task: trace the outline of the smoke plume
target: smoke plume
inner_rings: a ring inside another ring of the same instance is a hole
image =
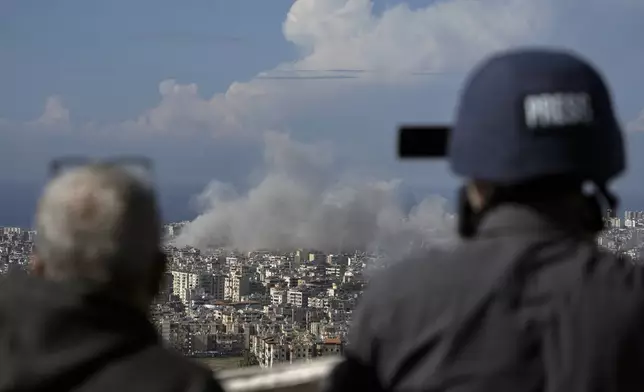
[[[212,182],[197,199],[204,212],[185,227],[175,242],[178,246],[192,246],[200,248],[228,247],[244,251],[263,249],[295,250],[299,248],[314,249],[331,253],[336,252],[362,250],[398,257],[418,248],[450,241],[453,237],[453,216],[446,212],[444,198],[432,197],[423,200],[411,209],[405,208],[400,197],[400,181],[340,180],[332,174],[333,159],[327,147],[299,143],[280,133],[267,133],[265,140],[266,175],[258,185],[244,194],[240,194],[230,186],[219,182]]]

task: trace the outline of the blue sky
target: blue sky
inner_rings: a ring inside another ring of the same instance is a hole
[[[294,48],[284,40],[281,31],[281,23],[292,2],[280,0],[265,2],[245,0],[236,1],[192,0],[181,3],[169,0],[101,1],[66,0],[51,2],[35,0],[11,0],[2,2],[0,44],[4,53],[0,83],[8,87],[0,97],[0,116],[27,120],[39,115],[45,98],[55,93],[62,95],[78,120],[111,120],[131,117],[154,105],[158,99],[157,88],[159,81],[172,77],[184,82],[198,82],[203,93],[209,95],[226,89],[232,81],[249,79],[259,72],[296,55]]]
[[[40,181],[49,158],[70,153],[96,154],[139,153],[154,157],[163,183],[198,187],[213,179],[249,187],[264,170],[264,143],[266,132],[287,132],[294,141],[331,144],[327,150],[339,172],[361,173],[380,178],[402,177],[413,183],[429,182],[437,189],[450,188],[456,183],[441,164],[398,164],[393,155],[394,126],[399,122],[451,120],[463,74],[477,61],[494,50],[526,44],[554,45],[575,49],[600,66],[611,84],[622,123],[630,128],[629,148],[640,152],[644,146],[644,105],[644,49],[640,46],[644,31],[644,3],[634,0],[443,0],[439,1],[355,0],[127,0],[94,1],[84,0],[3,0],[0,4],[0,170],[0,181]],[[631,153],[631,173],[619,186],[631,193],[644,194],[644,182],[638,180],[644,160]],[[412,76],[429,70],[439,75]],[[359,74],[336,69],[367,71]]]

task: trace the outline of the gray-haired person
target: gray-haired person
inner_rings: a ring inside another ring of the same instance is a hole
[[[159,289],[166,265],[165,258],[160,249],[160,222],[154,190],[119,166],[95,164],[70,170],[53,179],[47,186],[39,202],[36,217],[36,251],[32,263],[33,273],[28,276],[9,276],[0,283],[0,391],[221,391],[220,387],[209,370],[163,348],[156,331],[148,317],[148,308]]]

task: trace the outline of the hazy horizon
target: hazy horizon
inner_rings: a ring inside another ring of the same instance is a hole
[[[43,182],[18,182],[5,180],[0,182],[0,226],[31,228],[37,200],[43,188]],[[166,183],[160,185],[157,189],[162,211],[164,222],[191,221],[198,217],[200,212],[195,202],[197,197],[202,194],[208,183],[200,183],[175,185]],[[408,197],[404,202],[409,208],[413,201],[417,202],[425,196],[437,195],[448,200],[448,212],[453,212],[457,192],[456,188],[450,189],[435,187],[414,187],[410,186],[406,188]],[[621,201],[620,208],[620,216],[624,210],[644,210],[644,194],[626,193],[617,191]]]

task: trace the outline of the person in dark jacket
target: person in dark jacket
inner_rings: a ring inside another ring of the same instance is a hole
[[[333,371],[327,386],[329,390],[501,392],[508,391],[571,392],[644,390],[644,292],[641,266],[598,249],[596,237],[603,227],[603,211],[616,209],[617,199],[608,191],[607,184],[626,168],[622,132],[614,116],[609,92],[598,72],[586,61],[571,53],[552,50],[524,49],[505,52],[492,56],[473,72],[462,95],[455,126],[450,129],[446,151],[453,172],[467,179],[460,193],[459,232],[462,240],[452,249],[436,249],[397,264],[371,281],[354,315],[344,361]]]
[[[36,218],[37,237],[32,275],[11,275],[0,280],[0,391],[188,391],[201,392],[222,390],[211,371],[190,360],[163,348],[155,328],[148,319],[148,309],[159,288],[166,265],[165,257],[160,250],[160,225],[154,193],[144,182],[117,166],[96,164],[65,172],[49,182],[39,203]]]

